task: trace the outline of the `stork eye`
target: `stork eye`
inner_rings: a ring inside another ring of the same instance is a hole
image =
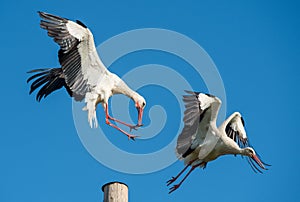
[[[146,105],[144,101],[142,104],[142,108],[143,107]]]

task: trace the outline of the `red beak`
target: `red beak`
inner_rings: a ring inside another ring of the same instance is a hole
[[[254,153],[251,158],[258,164],[256,165],[259,165],[262,169],[266,170],[265,166],[264,165],[258,157],[258,155],[257,157]]]
[[[142,126],[143,125],[142,122],[143,112],[143,108],[139,107],[137,108],[138,110],[138,126]]]

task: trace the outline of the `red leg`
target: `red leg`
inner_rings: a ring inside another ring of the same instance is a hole
[[[130,128],[130,131],[132,131],[132,129],[137,130],[138,126],[139,127],[141,126],[128,124],[117,119],[112,117],[109,115],[108,114],[108,119],[112,120],[119,123],[124,125]]]
[[[106,124],[107,124],[112,127],[118,130],[124,134],[130,139],[135,140],[136,137],[139,137],[137,136],[135,136],[128,133],[121,129],[115,125],[111,123],[110,124],[109,117],[110,117],[108,113],[108,108],[106,103],[105,106],[106,120]]]
[[[106,121],[106,125],[107,124],[114,128],[118,130],[124,134],[130,139],[135,140],[136,136],[137,137],[139,136],[132,135],[126,132],[115,125],[110,123],[107,119]]]
[[[169,180],[167,182],[167,186],[168,186],[178,179],[178,178],[189,166],[190,165],[186,165],[182,171],[175,177],[173,177]]]
[[[185,166],[183,170],[182,169],[176,177],[172,177],[171,179],[167,181],[167,186],[168,186],[178,179],[185,170],[193,163],[196,159],[190,162]]]
[[[108,105],[106,104],[104,104],[105,108],[106,118],[113,121],[117,122],[126,126],[130,128],[130,132],[132,129],[137,130],[138,127],[141,127],[138,125],[134,125],[128,124],[124,122],[110,116],[108,112]]]
[[[177,184],[170,188],[169,194],[173,192],[178,189],[181,185],[186,179],[194,169],[200,165],[202,165],[200,164],[202,163],[198,164],[194,166],[192,166],[190,170],[181,181]]]

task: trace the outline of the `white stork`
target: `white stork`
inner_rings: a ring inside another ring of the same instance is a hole
[[[176,176],[167,181],[167,186],[168,186],[175,182],[186,169],[190,166],[192,167],[189,171],[179,183],[170,188],[170,193],[178,189],[183,182],[195,168],[199,167],[204,169],[209,161],[213,161],[220,156],[229,154],[246,156],[249,163],[254,171],[262,172],[254,163],[254,162],[262,169],[267,170],[265,166],[270,166],[261,161],[258,155],[250,145],[244,127],[244,121],[240,113],[236,112],[234,113],[222,123],[220,127],[217,127],[216,122],[221,103],[220,99],[212,95],[197,92],[185,91],[190,95],[183,95],[183,101],[185,102],[184,123],[184,127],[181,133],[178,137],[176,149],[176,152],[179,159],[184,160],[185,166],[183,170]]]
[[[41,19],[40,27],[48,31],[48,35],[61,47],[58,53],[59,62],[62,68],[35,69],[28,73],[36,73],[28,79],[27,82],[34,80],[31,85],[30,94],[38,88],[41,87],[36,96],[37,101],[39,101],[58,89],[65,87],[70,96],[77,101],[85,100],[86,105],[83,109],[88,111],[88,120],[91,127],[97,127],[98,125],[96,114],[96,108],[99,103],[102,104],[106,114],[106,124],[110,125],[123,133],[133,140],[136,136],[129,134],[109,121],[112,120],[130,127],[130,130],[142,126],[142,120],[143,110],[146,104],[145,99],[140,95],[128,87],[124,81],[119,78],[116,74],[109,72],[98,56],[91,31],[80,21],[73,22],[65,18],[42,12],[38,12]],[[138,121],[137,125],[131,125],[118,120],[110,116],[108,112],[108,99],[115,94],[124,94],[133,100],[138,111]]]

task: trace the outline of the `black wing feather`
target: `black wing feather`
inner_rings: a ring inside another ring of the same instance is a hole
[[[229,121],[225,128],[225,131],[228,137],[235,141],[239,146],[240,148],[251,147],[253,148],[250,143],[248,138],[242,138],[242,137],[239,133],[239,131],[233,129],[231,120]],[[262,173],[262,172],[255,163],[250,157],[246,157],[247,161],[251,167],[254,172],[257,173],[257,172]],[[243,127],[245,126],[245,122],[242,116],[241,118],[240,116]],[[266,166],[271,166],[267,164],[262,161],[262,163]],[[259,156],[258,153],[257,156]]]
[[[36,100],[39,101],[43,98],[47,97],[48,95],[57,90],[63,87],[65,87],[70,96],[72,96],[72,93],[68,86],[66,85],[63,73],[61,68],[54,68],[50,69],[38,69],[27,72],[30,73],[37,73],[31,77],[26,81],[29,82],[34,79],[34,81],[31,85],[30,90],[30,94],[38,88],[41,87],[39,91],[36,96]]]
[[[41,28],[47,30],[49,36],[53,38],[56,43],[60,46],[60,50],[58,52],[59,61],[64,75],[65,83],[72,92],[73,97],[76,101],[80,101],[84,98],[88,88],[87,80],[83,78],[82,67],[82,58],[78,50],[80,42],[81,44],[81,39],[77,38],[71,34],[69,32],[67,25],[70,21],[68,19],[42,12],[38,12],[42,19],[40,24]],[[83,23],[77,20],[77,24],[81,26],[85,29],[87,28]]]
[[[244,148],[249,146],[249,143],[247,138],[242,138],[242,137],[239,133],[238,131],[233,129],[231,121],[229,121],[225,128],[225,131],[228,137],[235,141],[241,148]],[[242,120],[242,122],[244,126],[244,122]]]
[[[195,135],[198,129],[199,125],[199,124],[203,118],[208,108],[206,109],[201,109],[201,103],[199,100],[199,96],[200,92],[185,91],[190,95],[185,95],[183,96],[183,100],[185,104],[184,118],[183,119],[184,123],[184,127],[181,133],[178,138],[177,143],[177,153],[182,156],[180,157],[185,157],[194,151],[195,148],[191,148],[191,146],[193,139],[193,135]]]

